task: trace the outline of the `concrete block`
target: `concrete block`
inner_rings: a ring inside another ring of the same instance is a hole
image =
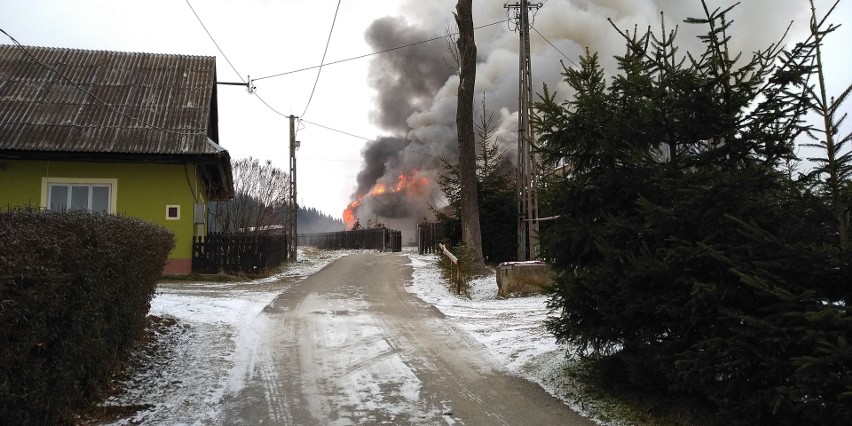
[[[541,294],[546,292],[552,284],[552,276],[550,267],[547,263],[540,261],[531,261],[527,262],[505,262],[498,265],[496,273],[497,277],[498,293],[498,297],[508,297],[511,295]]]

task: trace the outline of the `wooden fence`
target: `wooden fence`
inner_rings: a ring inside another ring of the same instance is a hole
[[[400,252],[402,244],[401,231],[388,229],[384,227],[379,228],[361,229],[358,230],[298,235],[298,241],[300,246],[313,246],[322,249],[332,250],[345,249],[359,249]]]
[[[211,233],[204,237],[193,237],[193,248],[192,271],[198,273],[241,272],[246,273],[257,272],[278,266],[288,260],[287,239],[286,235],[252,235]]]
[[[441,235],[441,223],[434,223],[424,222],[419,224],[418,225],[418,250],[419,254],[425,254],[438,253],[439,251],[438,246]]]
[[[452,264],[451,279],[451,283],[456,284],[456,294],[459,295],[461,294],[463,280],[460,263],[457,257],[451,253],[449,249],[443,244],[439,242],[438,246],[442,254],[448,257]]]

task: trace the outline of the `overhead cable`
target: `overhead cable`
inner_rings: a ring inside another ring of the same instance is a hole
[[[408,44],[366,54],[358,56],[326,63],[323,65],[317,65],[294,70],[270,75],[253,79],[251,81],[256,81],[283,76],[319,68],[325,66],[334,65],[390,52],[431,42],[438,40],[442,40],[449,36],[457,35],[459,33],[452,33]],[[499,21],[473,28],[477,30],[506,22],[506,20]]]
[[[228,58],[211,34],[193,7],[188,0],[186,0],[186,3],[189,7],[202,27],[205,31],[212,42],[223,57],[240,79],[243,83],[250,84],[250,82],[246,82],[246,80],[242,78],[242,76],[237,70],[233,64]]]
[[[574,65],[574,66],[579,67],[579,65],[574,61],[570,58],[558,48],[548,39],[535,28],[536,27],[531,26],[532,29],[543,39],[552,47],[566,59]]]
[[[334,15],[331,27],[328,36],[324,52],[318,69],[316,78],[310,95],[307,103],[303,112],[300,116],[304,117],[310,105],[314,95],[320,76],[322,69],[328,50],[333,32],[336,22],[340,6],[342,0],[338,0],[338,3]]]
[[[359,139],[369,142],[386,144],[388,143],[381,140],[368,138],[357,135],[341,130],[306,120],[299,120],[305,123],[319,127],[335,132],[350,136]],[[435,155],[414,150],[408,148],[404,148],[401,150],[410,152],[415,154],[432,157],[437,159],[441,159],[441,157]]]
[[[259,95],[257,91],[256,90],[251,93],[253,95],[259,100],[269,109],[274,113],[284,118],[288,118],[292,115],[290,114],[286,114],[282,113],[273,107]]]

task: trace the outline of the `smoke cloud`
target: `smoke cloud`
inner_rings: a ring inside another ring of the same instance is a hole
[[[409,218],[411,228],[417,220],[430,216],[429,207],[438,205],[443,201],[434,179],[440,171],[439,157],[456,162],[458,153],[455,120],[458,80],[446,42],[438,40],[377,55],[370,65],[369,85],[376,90],[376,108],[371,114],[371,121],[390,134],[368,144],[363,151],[363,163],[352,198],[356,217],[364,219]],[[566,100],[572,93],[562,81],[562,64],[571,67],[587,49],[598,53],[604,67],[613,71],[616,63],[612,56],[624,53],[625,42],[606,19],[610,18],[620,30],[645,32],[649,28],[659,34],[661,21],[669,32],[678,26],[678,43],[681,54],[703,50],[696,36],[705,32],[703,27],[682,23],[688,17],[703,17],[704,13],[699,0],[549,0],[532,16],[531,47],[534,91],[539,93],[544,83],[561,98]],[[495,126],[494,133],[506,156],[514,162],[517,154],[518,54],[519,37],[508,22],[504,0],[474,1],[474,25],[481,28],[475,34],[478,51],[476,92],[486,99],[487,114],[494,112]],[[746,56],[779,40],[792,20],[796,22],[786,42],[799,41],[807,26],[807,5],[799,0],[750,0],[739,5],[728,18],[733,21],[731,50]],[[366,39],[377,52],[445,35],[454,25],[455,0],[410,0],[406,8],[406,17],[386,17],[374,21],[365,34]],[[734,3],[708,0],[709,9],[725,8]],[[481,100],[474,100],[475,115],[482,114]],[[402,190],[400,179],[406,184],[418,182],[415,188]],[[375,188],[385,188],[385,192],[370,193]]]
[[[407,133],[406,120],[411,113],[429,108],[434,95],[446,82],[452,71],[442,60],[446,52],[445,45],[437,41],[396,50],[388,54],[378,55],[371,63],[369,69],[369,85],[378,90],[377,101],[378,109],[371,118],[383,129],[403,134]],[[418,42],[435,37],[434,30],[409,24],[403,17],[386,17],[374,21],[366,31],[365,38],[374,50],[381,51]]]

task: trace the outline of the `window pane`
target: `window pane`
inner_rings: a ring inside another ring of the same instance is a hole
[[[109,204],[110,187],[106,186],[93,186],[92,189],[92,199],[91,208],[93,212],[109,213]]]
[[[71,192],[70,209],[79,209],[88,210],[89,206],[89,191],[90,187],[88,186],[73,185],[71,188]]]
[[[68,193],[68,185],[50,185],[49,194],[48,206],[49,210],[63,210],[67,209]]]

